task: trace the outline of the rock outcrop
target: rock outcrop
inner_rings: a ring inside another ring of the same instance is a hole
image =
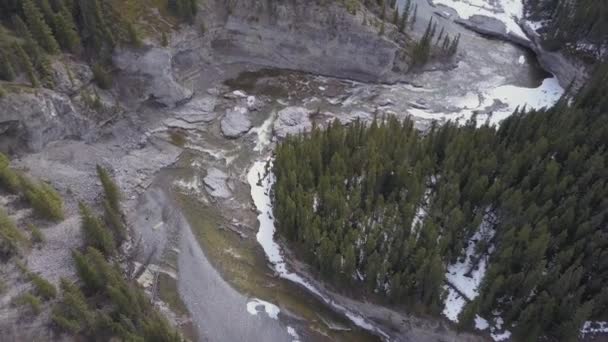
[[[0,98],[0,150],[7,151],[17,151],[22,150],[37,151],[50,142],[72,136],[82,136],[91,126],[91,122],[76,109],[68,96],[46,89],[35,89],[23,88]]]
[[[174,76],[172,69],[173,51],[167,48],[154,47],[144,50],[120,50],[115,53],[113,57],[113,62],[120,71],[119,75],[120,79],[116,83],[119,92],[126,103],[135,103],[147,100],[152,100],[168,107],[174,107],[189,100],[193,95],[193,91],[179,84]]]
[[[587,78],[586,66],[582,62],[569,58],[559,51],[548,51],[543,48],[540,36],[532,26],[524,19],[520,25],[529,39],[526,39],[520,36],[507,31],[505,24],[497,19],[481,15],[474,15],[467,19],[456,19],[455,22],[475,32],[488,36],[508,41],[531,50],[535,53],[540,64],[543,68],[555,75],[558,79],[561,86],[567,88],[573,81],[575,88],[580,87]]]
[[[344,7],[333,2],[295,1],[273,2],[254,0],[227,2],[223,0],[215,0],[226,7],[223,27],[216,32],[211,45],[214,51],[228,61],[251,63],[269,67],[297,70],[330,76],[365,81],[393,81],[408,68],[408,62],[396,56],[401,56],[402,46],[379,34],[373,25],[363,26],[364,16],[373,17],[366,9],[360,8],[357,15],[352,15],[346,11]]]
[[[537,55],[539,63],[547,70],[556,75],[561,86],[565,88],[569,86],[573,82],[574,89],[580,88],[589,75],[585,64],[572,58],[569,58],[559,51],[554,52],[543,49],[540,36],[532,26],[529,23],[525,22],[521,25],[525,33],[526,33],[533,43],[531,48]]]
[[[216,97],[212,96],[203,96],[201,97],[195,98],[175,110],[175,117],[189,123],[209,122],[213,120],[218,116],[215,111]]]

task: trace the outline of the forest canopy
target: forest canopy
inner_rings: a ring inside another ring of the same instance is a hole
[[[476,313],[488,318],[498,311],[519,340],[534,341],[543,336],[562,341],[575,340],[584,320],[608,318],[608,139],[608,92],[605,86],[608,73],[605,67],[570,106],[566,98],[550,109],[515,113],[497,128],[485,126],[476,129],[474,122],[464,126],[448,123],[423,133],[417,131],[409,119],[401,122],[394,118],[379,118],[369,125],[358,122],[345,127],[335,122],[324,130],[316,128],[309,134],[289,137],[277,147],[275,163],[274,209],[278,231],[324,278],[384,296],[397,305],[420,307],[435,315],[442,310],[447,267],[462,258],[468,245],[474,243],[475,257],[472,266],[489,257],[489,265],[477,297],[461,312],[460,323],[469,327]]]

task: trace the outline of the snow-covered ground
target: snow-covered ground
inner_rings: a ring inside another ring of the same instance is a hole
[[[462,293],[471,301],[479,295],[479,288],[487,270],[488,255],[482,255],[476,266],[473,263],[476,258],[476,247],[478,242],[483,240],[488,241],[492,238],[494,232],[485,219],[479,229],[468,242],[466,249],[466,254],[464,258],[453,264],[448,266],[445,277],[448,283]]]
[[[514,34],[523,38],[528,39],[517,22],[523,18],[523,4],[521,0],[432,0],[435,5],[442,5],[454,9],[462,19],[468,19],[474,15],[480,15],[495,18],[505,24],[507,32]]]
[[[475,265],[477,254],[476,247],[480,241],[490,241],[494,234],[491,223],[494,219],[492,214],[488,213],[485,217],[479,228],[467,243],[464,258],[460,259],[455,263],[447,266],[445,277],[448,284],[445,288],[449,291],[444,304],[444,315],[453,321],[458,322],[458,316],[462,310],[467,300],[474,300],[479,294],[479,288],[486,272],[489,255],[483,255]],[[489,252],[493,251],[491,246]],[[462,299],[462,294],[466,297]]]
[[[482,282],[486,272],[488,263],[489,255],[483,255],[475,266],[473,263],[476,258],[476,247],[479,241],[490,241],[495,233],[492,227],[492,223],[496,218],[490,213],[486,213],[484,219],[476,233],[470,239],[465,250],[465,258],[458,260],[455,264],[448,265],[445,277],[448,284],[443,287],[448,292],[444,302],[443,315],[452,321],[458,322],[458,316],[462,311],[467,302],[476,298],[479,294],[479,288]],[[502,341],[508,339],[511,335],[510,331],[503,329],[503,320],[499,313],[496,313],[490,322],[477,314],[474,320],[476,329],[484,331],[489,330],[490,334],[494,341]],[[491,254],[494,248],[490,246],[487,253]]]
[[[444,316],[445,316],[452,321],[458,322],[458,316],[466,304],[466,300],[456,291],[451,287],[444,285],[443,289],[447,291],[447,295],[444,301],[444,308],[442,312]]]
[[[247,179],[251,187],[251,195],[259,214],[257,219],[260,223],[260,227],[256,236],[257,241],[262,247],[269,261],[273,266],[275,271],[283,278],[298,284],[302,286],[322,300],[344,314],[348,319],[361,328],[375,333],[388,339],[388,334],[378,328],[366,319],[358,314],[350,311],[322,293],[314,286],[297,274],[288,271],[286,262],[283,257],[280,246],[275,242],[274,238],[275,230],[273,211],[270,192],[275,181],[275,177],[271,172],[267,172],[267,166],[272,169],[272,159],[256,161],[248,173]]]
[[[480,126],[487,122],[491,125],[497,125],[512,114],[516,108],[539,109],[546,107],[550,107],[558,101],[564,93],[564,89],[560,86],[556,77],[552,77],[544,80],[540,86],[536,88],[532,88],[520,87],[512,85],[504,85],[498,86],[487,91],[480,95],[482,101],[477,97],[468,93],[465,96],[453,99],[447,101],[462,110],[450,113],[439,113],[417,108],[409,108],[408,111],[412,116],[426,119],[442,121],[451,121],[463,124],[473,117],[476,112],[481,111],[493,105],[498,101],[503,104],[499,108],[492,111],[491,117],[485,114],[478,114],[476,118],[478,126]]]
[[[583,335],[597,333],[608,333],[608,322],[606,321],[587,321],[581,330],[581,334]]]

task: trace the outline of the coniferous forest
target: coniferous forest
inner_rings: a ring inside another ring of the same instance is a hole
[[[526,0],[525,2],[530,19],[544,23],[541,32],[545,41],[545,47],[551,49],[560,49],[566,47],[579,53],[578,55],[590,54],[592,59],[605,58],[608,50],[608,8],[608,2],[592,0]]]
[[[398,306],[419,308],[436,315],[442,310],[446,267],[462,258],[468,243],[474,243],[478,261],[489,255],[489,265],[478,296],[466,306],[459,318],[464,329],[470,327],[475,314],[490,316],[499,311],[517,340],[536,341],[542,336],[561,341],[576,340],[583,321],[608,318],[608,92],[605,85],[608,80],[608,71],[605,66],[575,100],[564,99],[550,109],[515,113],[497,128],[485,126],[444,124],[420,134],[409,120],[401,122],[393,118],[378,118],[368,126],[358,122],[346,127],[334,122],[324,130],[316,128],[309,134],[289,137],[278,146],[274,166],[276,181],[274,192],[275,213],[278,232],[325,278],[338,284],[361,287],[385,297]],[[485,227],[482,237],[471,240],[481,227]]]

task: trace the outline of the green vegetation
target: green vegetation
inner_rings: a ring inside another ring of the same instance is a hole
[[[116,46],[121,45],[142,46],[141,34],[165,34],[173,27],[170,18],[157,17],[159,11],[162,17],[171,11],[182,20],[192,23],[197,12],[197,0],[191,0],[12,0],[0,0],[0,68],[0,80],[13,81],[18,73],[25,73],[33,87],[45,86],[52,89],[53,85],[50,55],[55,55],[61,52],[73,53],[92,63],[96,83],[105,90],[112,85],[112,76],[107,70],[112,70],[111,55]]]
[[[80,202],[81,227],[86,244],[91,246],[102,252],[106,256],[110,256],[114,254],[116,247],[112,233],[103,223],[101,219],[96,217],[88,206]]]
[[[20,191],[20,183],[18,174],[10,168],[10,162],[8,158],[4,154],[0,153],[0,187],[11,193],[16,194]]]
[[[34,273],[28,272],[28,276],[35,288],[35,294],[45,300],[49,300],[56,297],[57,293],[55,286],[40,276]]]
[[[30,293],[24,293],[18,297],[13,300],[13,304],[17,306],[26,306],[30,311],[34,315],[38,315],[41,311],[41,307],[42,305],[40,299]]]
[[[105,196],[104,205],[104,217],[106,225],[110,228],[117,246],[120,246],[127,237],[127,228],[124,219],[124,215],[122,212],[120,203],[122,196],[119,188],[115,182],[110,176],[107,170],[98,165],[97,168],[97,172],[103,187]]]
[[[460,39],[460,33],[455,38],[451,38],[445,31],[443,26],[438,37],[434,39],[436,35],[437,23],[432,21],[434,20],[432,16],[423,36],[416,44],[414,48],[412,57],[414,66],[420,66],[426,64],[431,56],[432,48],[435,47],[436,55],[446,57],[452,56],[457,52]],[[435,40],[435,44],[432,43]]]
[[[6,156],[0,153],[0,186],[7,191],[14,194],[21,193],[33,208],[35,213],[42,218],[54,221],[60,221],[64,218],[63,207],[63,201],[61,197],[53,187],[43,182],[36,182],[10,168],[10,162]]]
[[[82,289],[66,280],[61,280],[62,300],[54,307],[52,320],[62,330],[87,338],[109,340],[116,338],[132,341],[182,341],[179,333],[171,328],[167,321],[158,313],[142,291],[133,284],[124,280],[118,268],[110,264],[99,251],[90,246],[85,253],[74,252],[74,258],[82,285]]]
[[[36,183],[29,179],[23,175],[20,175],[21,188],[24,196],[37,214],[42,218],[54,221],[60,221],[64,219],[63,204],[63,200],[56,190],[47,183],[41,182]]]
[[[80,209],[86,252],[73,251],[73,257],[81,286],[62,279],[61,284],[62,295],[60,302],[53,308],[52,320],[58,329],[85,339],[100,340],[109,340],[175,342],[183,341],[180,335],[155,308],[140,288],[129,280],[126,280],[119,267],[109,260],[126,237],[126,229],[122,216],[119,189],[106,170],[98,166],[97,171],[105,193],[104,205],[105,211],[105,220],[96,216],[88,206],[81,202]],[[122,230],[116,231],[118,224]]]
[[[19,246],[27,240],[17,228],[4,209],[0,207],[0,261],[4,261],[17,254],[19,250]]]
[[[469,243],[475,243],[475,260],[489,256],[489,265],[478,296],[462,314],[461,323],[468,328],[475,312],[487,318],[498,310],[517,340],[536,341],[542,336],[561,341],[576,340],[580,326],[586,320],[608,316],[608,214],[608,95],[608,66],[595,72],[596,77],[570,106],[565,99],[550,109],[515,113],[498,128],[484,126],[476,129],[475,124],[433,126],[424,135],[415,130],[411,121],[400,122],[393,118],[374,121],[369,127],[357,122],[346,128],[335,122],[324,131],[315,128],[309,135],[288,138],[277,147],[274,169],[276,184],[274,189],[276,221],[279,233],[326,279],[381,295],[396,304],[422,308],[431,313],[440,313],[442,306],[446,266],[462,258]],[[482,228],[487,232],[472,241]]]
[[[35,226],[31,224],[29,225],[28,225],[30,232],[31,235],[30,240],[33,244],[37,245],[41,245],[45,242],[45,238],[43,234],[38,227]]]

